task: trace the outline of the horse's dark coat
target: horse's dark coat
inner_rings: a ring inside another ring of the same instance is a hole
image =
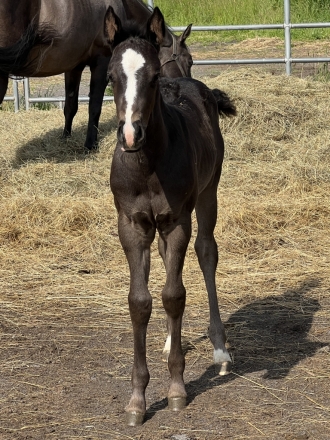
[[[2,102],[7,89],[9,76],[21,76],[42,77],[65,73],[65,124],[63,136],[71,135],[72,122],[78,108],[78,95],[82,72],[87,64],[91,71],[89,117],[85,146],[89,149],[95,148],[97,144],[97,130],[104,92],[107,84],[106,73],[111,54],[111,48],[108,43],[104,31],[105,16],[109,6],[113,8],[124,26],[131,20],[136,24],[144,25],[152,13],[141,0],[1,0],[0,9],[0,103]],[[185,36],[173,37],[178,41],[180,53],[180,63],[190,63],[191,59],[184,40],[189,35],[189,31]],[[171,34],[167,28],[164,41],[160,42],[162,57],[169,57],[173,43]],[[163,69],[165,75],[182,75],[171,63]],[[189,76],[191,66],[187,64],[183,67]]]
[[[168,395],[169,406],[176,411],[185,405],[186,394],[183,377],[185,363],[181,345],[181,327],[186,295],[186,291],[182,281],[182,273],[187,246],[191,236],[191,214],[195,207],[198,226],[198,232],[195,247],[205,280],[209,298],[210,318],[209,336],[214,346],[214,357],[216,362],[222,364],[221,373],[226,374],[230,368],[230,357],[225,346],[225,332],[220,317],[215,282],[215,274],[218,258],[217,246],[213,233],[217,216],[217,188],[221,173],[224,150],[223,140],[219,127],[219,113],[235,115],[236,111],[233,104],[225,93],[218,90],[211,91],[204,83],[189,78],[167,79],[158,79],[161,66],[157,52],[150,42],[140,38],[129,38],[115,48],[109,67],[109,75],[113,83],[118,120],[118,141],[112,162],[110,182],[118,215],[119,237],[127,258],[130,270],[129,305],[134,337],[134,361],[132,377],[133,393],[126,410],[132,425],[141,423],[146,410],[145,391],[150,377],[146,362],[146,334],[152,306],[152,299],[148,289],[148,282],[150,267],[150,247],[157,230],[159,235],[159,250],[165,265],[167,277],[162,293],[163,304],[167,314],[170,343],[166,348],[171,379]],[[162,27],[154,25],[164,18],[156,7],[148,24],[150,31],[155,33],[155,40],[162,38]],[[109,25],[108,31],[115,39],[115,32]]]

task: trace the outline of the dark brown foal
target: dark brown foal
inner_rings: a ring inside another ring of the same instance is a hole
[[[150,248],[157,230],[159,235],[159,250],[166,268],[166,282],[162,292],[162,298],[167,317],[169,334],[165,349],[168,353],[168,366],[171,378],[168,394],[168,404],[171,409],[178,410],[186,405],[186,393],[183,378],[185,362],[181,344],[181,329],[186,297],[186,290],[182,281],[182,273],[186,251],[191,235],[191,214],[195,207],[198,224],[198,233],[195,247],[204,276],[209,297],[210,315],[209,335],[214,347],[214,360],[221,365],[221,373],[226,374],[230,369],[231,359],[225,346],[226,336],[219,312],[215,281],[215,274],[218,258],[217,246],[213,233],[217,217],[217,188],[221,172],[224,149],[223,139],[219,127],[219,113],[235,114],[235,107],[223,92],[212,91],[201,82],[188,78],[180,78],[173,80],[159,78],[161,66],[157,51],[151,41],[157,42],[163,37],[164,21],[159,9],[155,8],[146,33],[149,41],[139,38],[129,38],[115,48],[109,67],[109,76],[113,85],[118,121],[118,140],[112,163],[110,182],[118,215],[119,237],[128,261],[130,272],[129,306],[134,336],[134,360],[132,376],[133,393],[126,409],[130,426],[142,423],[146,411],[145,390],[149,381],[149,374],[146,361],[146,332],[152,308],[152,299],[148,289],[150,265]],[[107,24],[110,41],[115,39],[116,30],[112,27],[115,21],[112,17]]]

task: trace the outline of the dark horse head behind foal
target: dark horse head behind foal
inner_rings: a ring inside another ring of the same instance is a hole
[[[209,336],[214,347],[214,361],[221,365],[220,374],[226,374],[230,371],[231,359],[225,345],[226,339],[224,327],[220,318],[215,281],[215,272],[218,258],[217,247],[213,233],[217,216],[217,188],[220,177],[224,151],[224,143],[219,127],[219,114],[234,115],[236,111],[233,104],[225,93],[218,90],[211,91],[205,84],[191,78],[160,79],[161,62],[158,55],[159,43],[164,37],[164,18],[156,7],[144,32],[145,38],[130,37],[119,44],[120,34],[117,18],[111,10],[106,25],[110,42],[116,45],[109,67],[109,77],[113,85],[118,121],[118,140],[112,163],[110,182],[118,215],[118,225],[119,237],[128,261],[130,272],[129,306],[134,336],[134,363],[132,377],[133,393],[126,409],[130,425],[142,424],[146,409],[145,390],[149,381],[149,374],[146,361],[146,333],[152,307],[152,299],[148,289],[150,265],[150,247],[158,230],[158,244],[160,253],[165,265],[167,278],[162,293],[163,304],[167,315],[168,336],[164,350],[171,378],[168,394],[169,407],[174,410],[182,409],[186,403],[186,393],[183,377],[185,362],[181,344],[181,328],[186,296],[186,290],[182,281],[182,273],[187,246],[191,236],[191,214],[195,208],[198,225],[198,230],[195,247],[204,277],[209,298],[210,312]]]

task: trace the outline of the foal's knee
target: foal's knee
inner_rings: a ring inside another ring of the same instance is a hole
[[[176,283],[167,282],[163,290],[162,295],[163,304],[167,314],[173,319],[180,317],[183,313],[185,305],[186,295],[186,290],[184,286],[181,281]]]
[[[152,308],[152,298],[149,293],[146,295],[135,295],[129,294],[128,300],[131,317],[138,321],[142,324],[147,324],[149,320],[151,314]]]

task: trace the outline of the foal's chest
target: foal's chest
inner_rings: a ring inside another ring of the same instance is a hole
[[[117,208],[125,213],[129,219],[138,212],[147,214],[149,221],[153,223],[158,229],[163,229],[168,227],[180,217],[183,210],[187,210],[191,211],[194,204],[195,192],[192,176],[180,174],[171,175],[170,169],[157,169],[153,172],[143,169],[143,165],[136,163],[134,167],[118,167],[113,163],[111,175],[111,188],[116,201]]]

